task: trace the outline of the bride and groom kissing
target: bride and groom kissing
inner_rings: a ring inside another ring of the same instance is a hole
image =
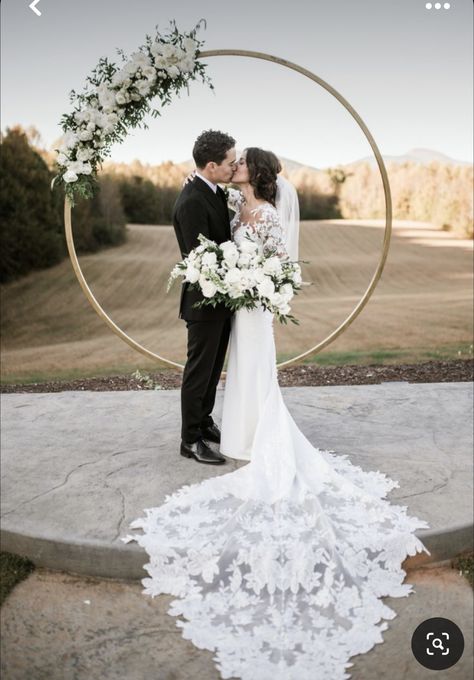
[[[148,553],[143,594],[154,596],[164,593],[176,596],[167,613],[182,617],[175,623],[197,648],[211,650],[221,677],[248,680],[308,680],[318,677],[345,680],[350,658],[383,641],[382,633],[396,613],[379,599],[384,596],[403,597],[412,591],[401,565],[406,556],[428,550],[414,534],[416,528],[430,528],[425,521],[408,515],[406,506],[392,505],[385,497],[398,483],[378,471],[364,471],[345,456],[315,447],[303,434],[287,409],[278,384],[272,312],[263,306],[232,312],[223,305],[195,307],[201,292],[183,283],[179,315],[187,323],[188,351],[182,386],[182,455],[203,463],[222,464],[229,457],[249,462],[232,471],[182,486],[129,525],[144,532],[123,537],[122,542],[137,541]],[[265,252],[282,259],[298,260],[298,199],[294,187],[279,175],[280,163],[274,154],[255,147],[247,148],[237,162],[233,138],[218,131],[206,131],[197,139],[193,153],[197,168],[196,176],[185,184],[174,209],[174,226],[183,257],[197,246],[199,233],[219,244],[231,239],[242,252],[248,237]],[[220,432],[211,415],[227,346],[229,353]],[[218,184],[231,182],[241,190],[229,189],[227,198]],[[210,447],[212,442],[221,444],[219,454]],[[229,219],[229,206],[236,212]]]
[[[190,288],[189,281],[182,284],[179,314],[187,326],[187,359],[183,374],[181,393],[181,455],[208,464],[222,464],[226,462],[225,456],[248,460],[253,436],[272,372],[268,370],[268,361],[275,358],[271,338],[266,337],[271,329],[271,314],[260,309],[232,311],[222,303],[195,308],[195,304],[203,299],[202,291]],[[174,206],[173,223],[180,250],[183,257],[198,245],[198,235],[202,234],[218,244],[231,240],[239,243],[239,234],[247,233],[268,252],[274,253],[284,260],[289,257],[283,231],[286,225],[286,234],[295,244],[299,222],[298,201],[294,187],[278,175],[282,167],[274,153],[255,147],[247,148],[237,160],[234,137],[219,131],[207,130],[198,137],[192,150],[196,169],[193,178],[185,184]],[[230,339],[227,377],[223,403],[222,434],[212,417],[217,388]],[[219,184],[231,182],[238,186],[240,191],[230,190],[228,197]],[[209,442],[220,444],[221,453],[210,447]],[[249,333],[253,334],[255,346],[249,345]],[[269,351],[262,357],[262,341]],[[292,216],[288,220],[288,205],[292,208]],[[281,210],[277,210],[277,193]],[[231,221],[229,208],[235,213]]]

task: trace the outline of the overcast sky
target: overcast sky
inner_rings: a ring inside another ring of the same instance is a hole
[[[383,155],[399,155],[414,147],[430,148],[461,160],[472,161],[472,83],[472,0],[452,0],[450,9],[426,9],[424,0],[242,0],[238,2],[155,0],[38,0],[39,17],[29,7],[31,0],[3,0],[1,5],[2,25],[2,131],[15,124],[37,126],[47,147],[62,134],[59,122],[62,114],[70,111],[69,90],[82,90],[86,78],[102,55],[119,61],[116,47],[132,54],[158,24],[164,30],[173,17],[181,30],[189,30],[203,16],[209,25],[201,34],[206,42],[205,49],[231,48],[261,51],[287,59],[314,72],[346,98],[364,120]],[[343,106],[323,88],[283,66],[247,58],[219,57],[208,60],[208,70],[216,89],[215,94],[198,83],[163,110],[162,118],[148,119],[149,130],[132,130],[123,144],[114,146],[112,158],[118,161],[140,160],[155,163],[170,159],[178,162],[190,158],[194,138],[205,128],[219,128],[236,136],[239,147],[258,145],[305,164],[321,167],[348,162],[372,153],[362,131]]]

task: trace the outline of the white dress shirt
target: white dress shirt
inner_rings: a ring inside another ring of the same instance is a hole
[[[211,182],[206,178],[198,172],[196,172],[195,175],[205,182],[213,191],[215,194],[217,191],[217,185],[216,185]]]

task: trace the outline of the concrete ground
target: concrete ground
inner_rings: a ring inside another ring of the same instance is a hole
[[[144,515],[143,509],[159,505],[166,495],[184,485],[234,470],[247,462],[229,459],[224,466],[203,465],[179,455],[180,391],[148,391],[102,392],[19,393],[2,395],[2,474],[1,513],[3,550],[28,557],[38,566],[88,575],[140,579],[146,575],[142,567],[149,557],[135,541],[127,544],[120,540],[130,532],[129,522]],[[430,527],[417,533],[432,554],[430,559],[424,552],[406,561],[405,568],[420,566],[424,559],[439,562],[472,547],[472,383],[428,383],[391,382],[372,385],[283,388],[282,392],[289,409],[301,430],[316,447],[347,455],[352,462],[367,470],[380,470],[400,483],[387,497],[395,504],[406,505],[409,513],[427,521]],[[219,389],[215,412],[219,423],[223,392]]]
[[[172,597],[163,595],[155,598],[142,594],[141,583],[84,577],[39,568],[11,592],[2,609],[1,680],[190,680],[219,680],[220,676],[214,665],[211,652],[199,649],[182,637],[175,618],[166,613]],[[452,568],[430,566],[408,572],[406,582],[413,584],[415,592],[403,598],[384,598],[384,602],[397,612],[397,616],[388,622],[389,628],[383,633],[384,641],[365,654],[352,657],[351,680],[428,680],[434,677],[450,680],[471,680],[473,673],[472,626],[473,594],[467,580]],[[455,666],[437,675],[418,663],[411,652],[411,636],[421,621],[438,616],[450,619],[460,627],[465,639],[464,654]],[[320,677],[315,668],[314,680],[332,680]]]

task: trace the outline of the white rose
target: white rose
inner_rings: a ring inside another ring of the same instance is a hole
[[[162,43],[156,41],[151,45],[150,49],[151,53],[156,57],[160,56],[162,53],[162,47],[163,47]]]
[[[93,133],[89,130],[83,130],[78,133],[78,137],[80,141],[88,141],[92,139],[93,137]]]
[[[115,99],[118,105],[123,105],[130,101],[130,95],[129,95],[122,90],[118,92],[117,92],[115,96]]]
[[[80,124],[89,120],[90,115],[88,111],[86,110],[84,111],[76,111],[74,114],[74,118],[77,123]]]
[[[228,293],[229,297],[233,299],[238,298],[242,295],[242,292],[239,287],[230,287]]]
[[[257,289],[259,294],[264,297],[269,297],[275,292],[275,288],[273,282],[269,277],[265,277],[263,281],[257,285]]]
[[[144,68],[150,66],[151,64],[149,57],[143,52],[137,51],[131,55],[130,63],[131,63],[136,67],[142,67]]]
[[[261,283],[267,278],[262,268],[258,267],[260,268],[255,269],[254,272],[254,276],[255,280],[257,283]]]
[[[281,263],[278,257],[275,256],[268,258],[265,262],[263,266],[264,272],[268,274],[279,274],[281,271]]]
[[[288,300],[292,298],[294,295],[294,291],[292,285],[288,283],[285,284],[280,287],[280,292],[282,296]]]
[[[276,292],[268,296],[269,300],[271,304],[278,307],[280,305],[284,302],[284,298],[283,297],[279,292]]]
[[[156,79],[156,70],[154,66],[151,66],[142,70],[142,73],[143,77],[147,79],[150,84],[154,83]]]
[[[57,157],[57,161],[58,165],[65,165],[67,164],[69,159],[63,153],[59,153]]]
[[[194,71],[195,65],[194,59],[190,58],[185,58],[179,62],[179,67],[181,71],[187,73],[191,73]]]
[[[251,241],[248,239],[243,239],[243,240],[240,245],[240,249],[241,253],[252,255],[256,253],[257,249],[257,245],[255,242]]]
[[[101,105],[105,111],[110,111],[114,110],[116,106],[115,93],[110,89],[106,83],[101,83],[97,89],[97,93],[99,101]]]
[[[92,173],[92,167],[90,163],[88,162],[86,162],[82,164],[81,171],[80,169],[81,174],[84,174],[88,175]]]
[[[248,267],[250,264],[251,258],[250,254],[245,253],[241,253],[240,257],[239,255],[238,261],[239,267]]]
[[[146,97],[146,96],[150,91],[151,87],[149,81],[147,80],[139,80],[135,85],[139,93],[142,97]]]
[[[63,180],[68,183],[74,182],[78,180],[78,175],[73,171],[72,170],[68,170],[63,176]]]
[[[209,267],[214,267],[217,263],[217,257],[215,252],[206,252],[202,257],[202,264]]]
[[[241,273],[239,269],[237,268],[230,268],[226,273],[224,277],[225,282],[230,285],[235,285],[239,283],[241,279]]]
[[[170,66],[166,68],[168,74],[171,79],[175,79],[180,75],[180,71],[178,67],[174,65]]]
[[[68,149],[74,148],[77,144],[79,140],[77,134],[71,131],[68,131],[64,136],[63,138],[62,145],[63,148]]]
[[[302,281],[301,273],[299,271],[295,271],[292,275],[292,278],[294,282],[296,285],[300,285]]]
[[[194,267],[190,265],[188,265],[185,275],[185,281],[187,281],[191,283],[195,283],[199,280],[200,274],[199,270]]]
[[[283,315],[288,315],[291,310],[291,308],[289,304],[285,302],[284,301],[279,307],[278,311]]]
[[[198,46],[197,42],[191,38],[185,38],[182,42],[183,47],[186,52],[191,53],[194,55],[197,50]]]
[[[217,291],[217,288],[215,284],[211,281],[206,281],[201,287],[204,297],[209,298],[214,297]]]

